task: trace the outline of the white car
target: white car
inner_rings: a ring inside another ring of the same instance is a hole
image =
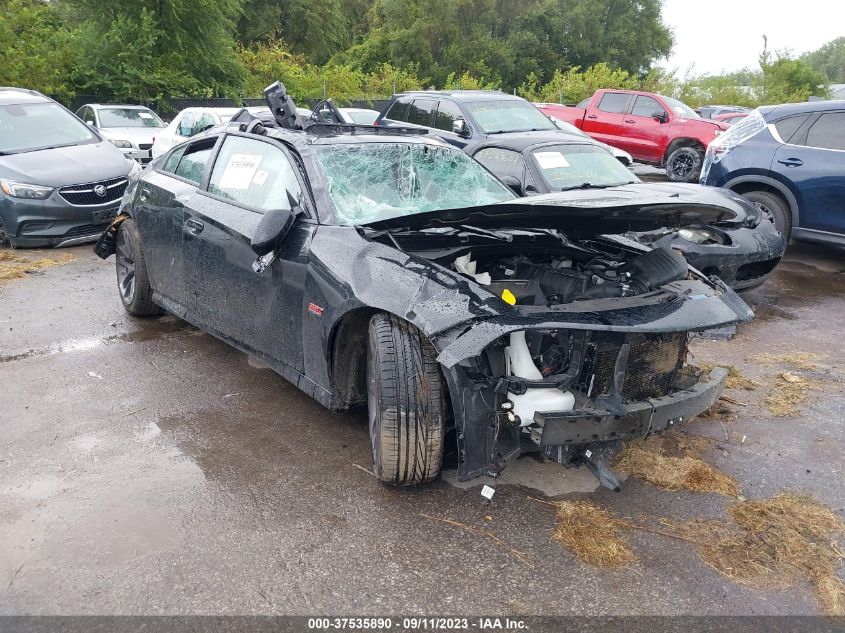
[[[148,163],[152,159],[151,151],[155,137],[165,128],[165,123],[151,110],[143,106],[116,104],[88,104],[81,107],[76,113],[79,118],[99,132],[101,136],[120,149],[127,158],[133,159],[142,164]]]
[[[190,107],[179,112],[165,129],[158,134],[152,147],[152,157],[155,158],[167,151],[172,147],[209,128],[230,121],[232,117],[243,109],[234,107],[229,108]],[[267,110],[265,105],[246,109],[250,112],[254,111]]]

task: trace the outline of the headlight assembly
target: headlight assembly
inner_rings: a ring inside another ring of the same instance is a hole
[[[41,200],[48,198],[53,191],[53,187],[48,187],[16,182],[4,179],[0,179],[0,189],[8,196],[19,198]]]
[[[119,140],[109,139],[112,144],[121,149],[131,149],[132,145],[129,141],[123,140]]]
[[[690,242],[698,244],[703,244],[712,243],[721,244],[723,241],[717,233],[705,228],[682,228],[677,231],[677,235]]]

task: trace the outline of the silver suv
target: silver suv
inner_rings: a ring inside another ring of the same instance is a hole
[[[8,240],[13,247],[65,246],[93,241],[107,228],[118,207],[130,179],[140,174],[141,168],[135,161],[126,159],[122,152],[58,103],[35,91],[0,87],[0,243]]]

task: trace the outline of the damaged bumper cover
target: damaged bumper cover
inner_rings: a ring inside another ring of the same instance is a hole
[[[726,368],[715,368],[697,383],[686,389],[661,397],[642,402],[623,404],[621,414],[601,409],[579,409],[563,412],[538,412],[535,416],[535,421],[542,425],[541,446],[555,446],[641,437],[660,432],[686,421],[712,406],[724,391],[728,373]]]

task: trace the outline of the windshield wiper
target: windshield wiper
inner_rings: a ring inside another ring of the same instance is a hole
[[[463,232],[492,238],[500,241],[511,242],[514,237],[510,234],[493,231],[481,228],[463,224],[457,225],[456,230],[459,229]]]

